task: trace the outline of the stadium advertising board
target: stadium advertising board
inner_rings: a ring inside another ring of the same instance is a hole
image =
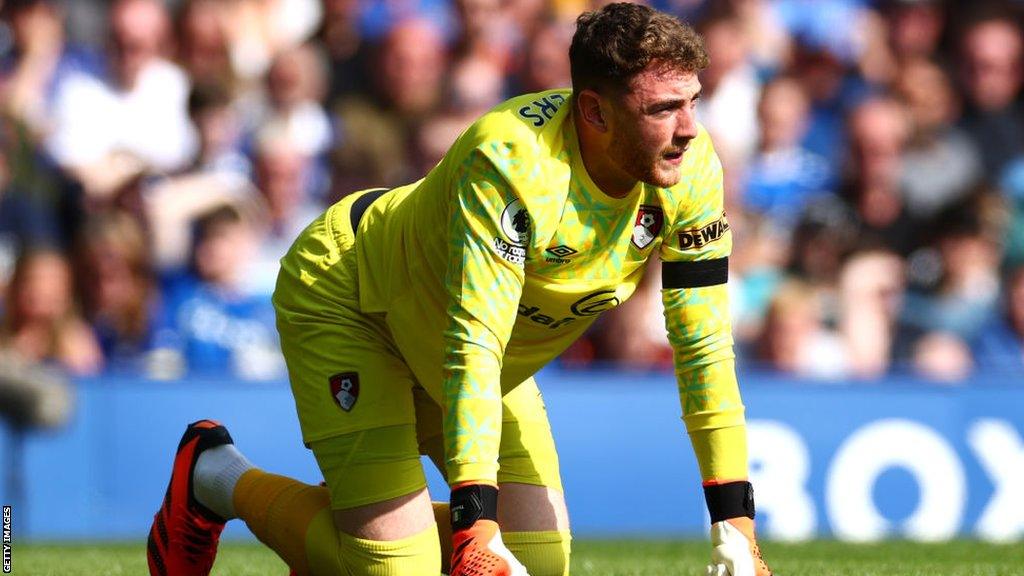
[[[787,541],[829,536],[852,541],[871,541],[894,537],[928,541],[968,536],[1003,542],[1024,538],[1024,493],[1013,488],[1024,483],[1024,388],[982,382],[972,387],[946,387],[898,381],[856,386],[799,385],[745,375],[742,379],[747,410],[752,480],[755,484],[760,533]],[[682,424],[664,424],[679,412],[670,381],[656,376],[634,379],[636,394],[617,384],[590,380],[586,383],[570,380],[545,395],[560,446],[570,508],[575,524],[609,533],[650,533],[702,530],[692,519],[703,516],[696,466],[685,440],[670,437]],[[666,495],[643,518],[619,504],[640,494],[663,493],[667,487],[684,493],[678,504]],[[601,423],[622,422],[610,431],[590,425],[592,444],[601,449],[586,448],[588,439],[573,432],[584,428],[583,419]],[[602,521],[600,515],[613,506],[616,522]],[[581,459],[603,460],[605,465],[586,466]],[[565,435],[575,445],[567,450]]]
[[[937,387],[897,381],[855,386],[806,385],[741,374],[749,426],[751,470],[756,489],[759,529],[765,537],[793,540],[827,536],[862,542],[893,537],[931,541],[964,536],[1003,541],[1024,539],[1024,490],[1024,477],[1024,387],[981,379],[970,387]],[[0,501],[14,505],[20,536],[39,539],[125,539],[144,534],[166,486],[169,459],[186,423],[207,416],[224,422],[249,459],[266,469],[317,484],[320,476],[311,454],[302,447],[291,397],[284,382],[258,386],[220,381],[142,384],[132,380],[87,380],[79,383],[77,415],[66,429],[28,436],[24,444],[24,497],[19,501],[0,487]],[[560,455],[562,473],[575,534],[582,536],[702,536],[707,522],[698,471],[684,430],[672,375],[600,372],[580,373],[548,371],[539,376]],[[435,499],[448,497],[443,481],[435,472],[428,477]],[[243,524],[231,523],[225,538],[251,538]],[[0,442],[0,461],[8,462],[13,442]]]

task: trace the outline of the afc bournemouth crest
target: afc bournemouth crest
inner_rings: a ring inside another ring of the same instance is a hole
[[[659,234],[662,228],[664,219],[663,213],[660,207],[649,205],[640,205],[633,228],[632,241],[635,246],[640,249],[646,248]]]
[[[359,391],[359,380],[357,372],[346,372],[333,375],[329,379],[331,393],[332,397],[338,406],[346,412],[351,411],[358,399]]]

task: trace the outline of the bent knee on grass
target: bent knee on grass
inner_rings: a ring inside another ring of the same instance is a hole
[[[343,533],[359,538],[382,541],[398,540],[418,534],[434,523],[435,518],[428,491],[424,488],[412,493],[380,502],[346,509],[334,510],[333,514],[335,526]],[[499,495],[499,526],[505,532],[569,531],[568,515],[562,493],[547,487],[516,483],[501,483]]]
[[[333,514],[335,526],[343,533],[362,539],[381,541],[391,541],[403,539],[421,533],[434,523],[434,514],[427,488],[423,488],[415,492],[380,502],[346,509],[334,510]]]
[[[499,501],[498,506],[499,524],[503,532],[569,531],[568,515],[563,494],[559,491],[543,486],[518,483],[500,483],[499,488]]]

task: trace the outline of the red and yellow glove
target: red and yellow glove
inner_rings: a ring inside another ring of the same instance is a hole
[[[526,569],[503,544],[497,522],[497,488],[488,484],[462,484],[452,489],[450,506],[453,531],[452,540],[451,576],[528,576]]]
[[[763,559],[756,540],[754,520],[755,512],[752,486],[748,481],[708,484],[704,487],[705,497],[711,517],[712,564],[707,567],[707,576],[771,576],[772,572]]]

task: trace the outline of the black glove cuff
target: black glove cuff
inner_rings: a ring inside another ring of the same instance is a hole
[[[496,487],[485,484],[471,484],[456,489],[451,492],[450,503],[451,524],[454,530],[459,530],[468,528],[481,519],[497,521],[497,507],[498,491]]]
[[[704,493],[712,524],[728,519],[744,516],[753,519],[755,516],[755,510],[752,483],[744,481],[704,486]]]

